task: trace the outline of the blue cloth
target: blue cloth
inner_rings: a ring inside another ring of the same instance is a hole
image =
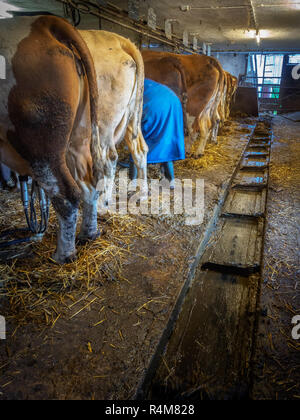
[[[10,180],[12,174],[10,169],[6,166],[4,164],[0,163],[0,178],[5,182],[9,181],[9,178]]]
[[[165,86],[151,80],[145,78],[144,95],[144,103],[142,121],[142,131],[146,142],[149,148],[148,159],[148,164],[153,164],[181,160],[185,160],[185,150],[184,131],[183,112],[181,103],[179,99],[172,90]]]

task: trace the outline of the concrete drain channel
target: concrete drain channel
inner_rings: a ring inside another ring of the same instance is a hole
[[[259,301],[261,286],[261,272],[263,255],[272,133],[268,123],[259,122],[254,129],[249,142],[227,190],[216,221],[194,270],[192,280],[181,298],[181,303],[177,305],[177,314],[173,314],[159,344],[155,355],[136,396],[137,399],[188,399],[192,400],[207,399],[246,399],[251,397],[251,368],[259,311]]]

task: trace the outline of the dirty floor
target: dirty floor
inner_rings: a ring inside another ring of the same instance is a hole
[[[180,179],[205,179],[205,215],[203,224],[198,226],[186,226],[184,216],[141,216],[112,214],[101,217],[102,237],[94,243],[80,249],[77,262],[64,267],[56,267],[49,259],[55,247],[56,220],[51,216],[49,229],[42,243],[28,245],[24,248],[12,249],[9,254],[0,254],[0,313],[6,317],[7,327],[7,340],[0,342],[0,399],[129,399],[133,398],[157,345],[179,293],[188,275],[195,253],[222,192],[222,187],[231,177],[249,137],[252,121],[230,121],[224,129],[218,146],[210,145],[204,158],[196,160],[191,159],[175,164],[176,176]],[[0,231],[24,225],[22,210],[16,193],[1,192],[0,197],[1,214],[0,219]],[[156,168],[150,168],[149,175],[153,176],[158,172]]]

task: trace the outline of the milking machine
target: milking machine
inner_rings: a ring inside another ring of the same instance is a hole
[[[28,227],[4,231],[0,235],[0,249],[19,244],[42,240],[43,237],[48,227],[50,208],[50,201],[45,192],[38,184],[35,180],[30,180],[28,176],[19,176],[20,189],[24,212],[27,224]],[[25,234],[30,232],[30,235],[23,238],[8,240],[19,234]]]

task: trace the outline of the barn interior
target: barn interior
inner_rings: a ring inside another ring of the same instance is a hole
[[[24,227],[26,223],[18,184],[0,189],[0,316],[5,317],[5,340],[0,328],[0,400],[76,399],[87,400],[190,400],[298,400],[300,396],[300,167],[300,34],[299,30],[300,4],[297,0],[132,0],[35,0],[0,0],[0,21],[26,15],[50,13],[64,18],[79,30],[101,30],[116,33],[134,42],[139,49],[184,55],[196,54],[214,57],[238,82],[230,117],[219,130],[217,144],[209,142],[202,157],[187,154],[186,160],[175,163],[176,180],[192,180],[192,189],[195,194],[198,180],[204,180],[204,203],[192,203],[203,210],[203,221],[196,225],[187,225],[185,214],[164,214],[162,205],[156,214],[123,214],[113,211],[98,216],[102,231],[100,238],[81,247],[76,261],[64,266],[56,266],[50,258],[54,249],[57,224],[53,209],[43,240],[9,244],[1,232]],[[148,165],[148,179],[159,179],[161,173],[156,165]],[[118,151],[120,161],[128,160],[129,152],[122,144]],[[117,186],[127,169],[118,165],[116,179]]]

